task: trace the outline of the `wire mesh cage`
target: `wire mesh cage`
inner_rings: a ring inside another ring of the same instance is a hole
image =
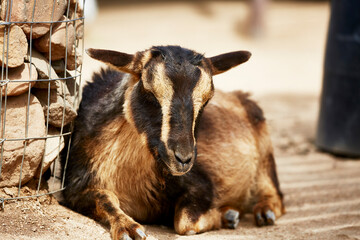
[[[63,150],[66,156],[68,151],[65,147],[65,138],[71,141],[72,123],[76,115],[76,110],[79,103],[81,81],[82,59],[84,40],[84,14],[83,7],[86,0],[2,0],[0,15],[0,43],[1,81],[0,104],[1,114],[0,139],[0,209],[4,209],[5,202],[11,200],[38,197],[59,192],[64,189],[63,176],[66,170],[60,171],[60,154]],[[27,191],[23,191],[24,186],[28,186]]]

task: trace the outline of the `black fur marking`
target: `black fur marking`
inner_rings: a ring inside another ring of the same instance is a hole
[[[175,149],[177,145],[181,145],[185,148],[190,148],[189,151],[194,145],[192,134],[192,128],[194,115],[193,112],[193,105],[191,97],[186,97],[182,98],[174,97],[172,103],[171,110],[170,125],[171,127],[168,141],[168,145],[170,149]]]
[[[117,215],[116,213],[116,209],[110,201],[107,201],[99,203],[103,206],[102,207],[108,214],[112,216],[116,216]]]
[[[105,70],[103,69],[98,73],[94,73],[93,82],[88,84],[84,87],[82,99],[78,112],[78,116],[75,122],[75,128],[74,132],[80,131],[82,136],[93,136],[101,130],[101,126],[107,125],[105,124],[123,114],[124,95],[120,88],[123,78],[125,74],[109,68]]]
[[[203,55],[195,52],[191,50],[183,48],[179,46],[157,46],[150,49],[152,50],[156,50],[160,52],[164,59],[166,63],[174,63],[180,65],[186,62],[187,62],[195,66],[200,64],[203,58]]]
[[[95,202],[92,202],[93,196],[88,194],[82,194],[93,182],[93,177],[96,173],[89,171],[90,167],[86,161],[87,159],[87,155],[85,150],[81,145],[77,145],[73,144],[71,147],[70,153],[67,165],[66,174],[64,184],[65,188],[63,192],[63,195],[66,202],[63,204],[82,213],[85,215],[90,215],[95,207]],[[61,153],[61,159],[62,169],[64,169],[65,161],[67,152],[67,148],[68,142]],[[72,136],[75,138],[77,134],[75,131]]]
[[[76,211],[81,213],[86,216],[92,217],[96,217],[94,215],[94,211],[96,208],[96,202],[97,194],[95,191],[77,192],[72,189],[65,188],[63,192],[65,200],[67,201],[65,205],[66,206]]]
[[[133,59],[133,55],[128,54],[115,51],[108,50],[94,49],[89,49],[88,52],[90,55],[92,57],[101,61],[110,63],[115,66],[119,67],[123,67],[130,63]]]
[[[140,81],[133,91],[131,98],[131,109],[135,124],[137,129],[139,133],[144,133],[142,132],[151,133],[148,135],[154,135],[160,139],[161,132],[160,132],[162,124],[162,117],[161,106],[159,102],[153,94],[153,93],[146,91],[143,86],[142,81]]]
[[[89,190],[79,193],[75,193],[78,198],[74,205],[70,206],[73,209],[87,216],[100,220],[104,223],[108,223],[107,221],[103,219],[99,219],[99,216],[96,215],[95,210],[97,207],[97,205],[101,208],[108,214],[112,216],[118,217],[116,206],[114,206],[112,202],[110,202],[107,195],[93,189],[94,190]]]
[[[165,175],[166,187],[164,193],[169,205],[172,210],[171,212],[173,213],[175,209],[175,205],[176,203],[179,209],[185,208],[189,210],[190,216],[192,221],[195,222],[199,219],[200,216],[206,212],[211,208],[214,196],[214,191],[213,184],[207,172],[195,161],[193,168],[186,174],[182,176],[175,177],[170,175]],[[168,216],[173,218],[173,215]],[[170,220],[173,222],[173,219]]]
[[[261,122],[262,124],[265,120],[262,109],[257,105],[257,103],[249,99],[249,95],[250,96],[248,93],[244,93],[240,91],[236,91],[238,92],[234,92],[243,106],[246,110],[248,118],[252,125],[257,129],[257,128]]]
[[[196,66],[201,66],[202,62],[202,61],[204,58],[204,54],[198,54],[194,56],[193,59],[190,60],[191,63]]]
[[[152,58],[156,58],[160,56],[161,56],[162,59],[165,59],[165,57],[162,52],[156,49],[152,49],[151,52]]]
[[[148,147],[153,156],[157,159],[159,158],[159,154],[163,157],[167,157],[165,147],[161,140],[162,113],[160,104],[156,98],[153,93],[149,92],[144,89],[142,81],[140,81],[133,91],[131,98],[131,109],[135,125],[139,133],[144,133],[145,131],[147,137]]]
[[[273,154],[269,154],[268,159],[269,164],[268,169],[268,173],[271,178],[274,185],[276,189],[279,196],[280,196],[281,200],[283,199],[283,194],[280,189],[277,173],[275,162]]]
[[[245,51],[240,51],[236,52],[232,52],[224,54],[219,55],[211,58],[210,59],[215,70],[222,72],[226,71],[242,63],[247,61],[250,57],[252,53]]]
[[[204,169],[198,164],[195,164],[190,172],[183,177],[183,179],[179,179],[180,184],[179,185],[183,184],[187,189],[180,199],[178,207],[182,208],[184,207],[190,210],[187,212],[192,215],[189,216],[194,223],[198,220],[201,215],[208,211],[211,207],[214,196],[213,190],[213,186],[211,180]]]

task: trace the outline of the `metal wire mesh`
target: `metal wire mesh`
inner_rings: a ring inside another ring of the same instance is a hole
[[[0,132],[0,185],[3,180],[4,168],[7,160],[5,154],[7,150],[4,146],[11,142],[21,143],[22,147],[22,151],[21,162],[16,196],[0,198],[0,209],[4,209],[4,205],[6,201],[19,199],[38,197],[58,192],[64,190],[64,175],[66,171],[67,159],[62,174],[59,170],[60,164],[60,153],[64,144],[64,139],[66,136],[71,144],[71,134],[73,127],[72,120],[69,124],[65,122],[66,112],[68,102],[65,96],[71,96],[72,102],[72,108],[76,110],[79,103],[80,93],[82,64],[78,65],[82,57],[84,50],[84,40],[83,33],[79,34],[79,25],[83,32],[84,23],[84,13],[82,8],[85,4],[85,0],[80,3],[76,0],[63,0],[67,6],[62,14],[65,20],[59,19],[54,19],[54,14],[57,10],[59,0],[33,0],[27,1],[27,11],[31,11],[30,18],[25,21],[20,21],[12,20],[13,14],[13,7],[17,4],[17,0],[4,0],[2,3],[0,28],[3,27],[3,42],[1,59],[0,104],[1,119]],[[29,27],[30,31],[27,36],[28,46],[28,52],[24,62],[29,64],[29,78],[10,80],[8,75],[11,70],[9,66],[9,59],[11,40],[11,28],[15,25],[22,27],[25,25]],[[27,101],[26,105],[25,124],[23,127],[23,136],[19,137],[8,137],[8,133],[12,129],[8,129],[9,121],[14,119],[7,120],[7,113],[9,110],[8,103],[16,96],[8,96],[8,91],[9,85],[15,83],[24,83],[28,85],[27,92],[21,93],[26,95]],[[34,87],[41,82],[48,85],[44,87],[47,91],[47,99],[43,107],[45,122],[45,132],[43,135],[33,136],[29,134],[29,121],[37,121],[37,119],[30,119],[30,110]],[[37,182],[36,191],[31,194],[22,194],[21,189],[24,184],[23,175],[24,164],[27,164],[25,156],[27,156],[29,147],[34,141],[40,141],[43,141],[44,149],[40,164],[33,167],[37,168],[38,177],[33,176],[31,179]],[[33,39],[34,29],[37,25],[35,24],[41,24],[48,28],[49,41],[47,54],[43,53],[47,59],[46,64],[47,66],[46,77],[39,75],[37,79],[31,79],[32,71],[39,71],[34,63],[34,59],[33,55],[37,51],[34,46],[34,42],[39,40]],[[56,127],[57,134],[49,134],[49,129],[53,127],[50,122],[50,109],[52,89],[55,81],[59,84],[57,90],[62,97],[63,95],[61,125]],[[58,138],[56,156],[50,166],[51,172],[52,189],[47,192],[40,192],[40,187],[44,184],[43,175],[45,171],[44,164],[48,149],[47,142]],[[53,57],[52,40],[54,28],[60,24],[65,24],[65,55],[63,59],[54,61]],[[52,6],[50,17],[47,21],[36,21],[36,9],[45,2]],[[54,71],[54,62],[63,62],[63,69],[58,69],[59,74]],[[68,61],[74,61],[74,70],[68,70]],[[76,37],[73,42],[69,40],[72,34]],[[64,151],[68,154],[70,143]],[[74,50],[74,55],[69,51],[70,47]]]

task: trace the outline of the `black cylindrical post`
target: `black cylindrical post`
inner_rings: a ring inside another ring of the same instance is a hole
[[[317,146],[322,149],[337,154],[352,156],[360,156],[360,0],[331,0],[331,15],[328,33],[321,100],[316,142]]]

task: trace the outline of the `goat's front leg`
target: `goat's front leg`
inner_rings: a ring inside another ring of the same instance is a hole
[[[176,233],[183,235],[191,235],[212,230],[221,228],[221,214],[219,210],[215,208],[209,210],[203,213],[200,213],[193,209],[188,207],[185,207],[181,209],[177,209],[175,213],[174,226]]]
[[[119,200],[113,192],[107,190],[95,189],[85,190],[84,195],[85,199],[82,200],[92,202],[95,207],[93,214],[94,218],[100,221],[105,223],[109,223],[112,239],[117,240],[146,239],[146,235],[143,227],[123,212],[120,208]]]
[[[239,220],[240,215],[238,211],[234,209],[229,207],[217,208],[211,208],[209,204],[208,207],[204,206],[204,202],[200,201],[195,203],[196,200],[187,197],[183,197],[177,204],[175,210],[174,226],[176,233],[183,235],[191,235],[221,228],[229,228],[233,229],[237,227]]]

